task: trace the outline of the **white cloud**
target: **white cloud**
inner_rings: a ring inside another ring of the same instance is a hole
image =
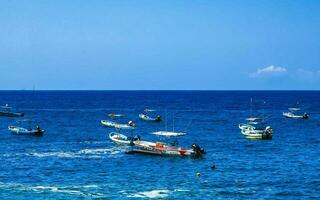
[[[260,68],[255,72],[250,74],[251,77],[255,77],[267,75],[271,75],[282,74],[287,72],[287,69],[286,68],[272,65],[269,66],[264,68]]]

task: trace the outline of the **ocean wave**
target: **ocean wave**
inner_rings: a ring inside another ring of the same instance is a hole
[[[123,152],[121,149],[112,147],[113,148],[107,148],[87,149],[83,149],[76,152],[70,151],[65,151],[67,152],[62,151],[52,152],[35,152],[29,153],[29,155],[39,157],[52,157],[71,158],[78,158],[82,157],[97,158],[107,155],[111,155],[110,156],[119,154]]]
[[[88,191],[88,189],[98,189],[100,188],[96,185],[91,185],[71,186],[48,186],[36,185],[38,186],[27,185],[16,183],[6,183],[0,182],[0,188],[5,189],[28,192],[41,193],[63,193],[69,195],[74,195],[83,197],[102,198],[106,196],[103,193],[97,192]]]
[[[73,158],[99,158],[108,156],[112,157],[116,156],[120,156],[125,150],[124,148],[111,147],[113,148],[103,148],[87,149],[89,148],[78,150],[80,151],[51,151],[45,152],[33,151],[25,153],[6,153],[1,155],[4,157],[9,157],[26,156],[30,156],[42,158],[45,157],[51,157],[68,158],[72,159]]]

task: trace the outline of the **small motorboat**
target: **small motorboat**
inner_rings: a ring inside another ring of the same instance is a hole
[[[145,154],[149,155],[166,156],[190,157],[193,158],[201,158],[205,152],[203,148],[196,144],[193,144],[190,149],[183,149],[179,147],[173,147],[163,143],[159,142],[138,141],[133,143],[135,148],[127,152],[129,154]]]
[[[309,114],[305,112],[306,113],[300,114],[297,112],[300,112],[301,113],[300,108],[291,108],[287,109],[290,111],[286,112],[283,112],[283,116],[287,118],[302,119],[309,119]]]
[[[248,118],[245,120],[249,121],[245,124],[239,124],[239,129],[240,129],[242,134],[247,138],[252,139],[272,139],[273,130],[272,129],[270,126],[265,126],[262,118]]]
[[[110,113],[106,115],[111,118],[123,117],[126,115],[122,114]]]
[[[127,153],[132,154],[136,153],[141,154],[155,155],[164,156],[173,156],[186,157],[197,158],[201,158],[204,153],[205,155],[205,150],[198,145],[197,144],[193,144],[190,149],[184,149],[180,147],[176,147],[176,146],[169,143],[157,142],[152,142],[140,140],[135,140],[137,141],[133,141],[134,147],[135,148]],[[185,133],[177,132],[159,131],[157,132],[150,133],[158,136],[169,137],[174,137],[183,136],[187,134]]]
[[[101,120],[101,124],[105,126],[110,128],[123,129],[135,129],[136,126],[135,125],[132,121],[129,121],[128,124],[120,124],[112,121],[106,120]]]
[[[162,120],[160,115],[158,115],[155,117],[151,117],[149,116],[145,113],[141,113],[140,115],[139,113],[139,118],[146,121],[156,122],[160,122]]]
[[[109,138],[114,142],[118,144],[129,145],[134,145],[135,140],[136,141],[139,141],[140,140],[140,136],[128,137],[122,134],[114,132],[112,132],[109,134]]]
[[[10,106],[7,104],[3,106],[0,106],[0,108],[3,110],[0,110],[0,116],[9,117],[20,117],[24,116],[24,113],[15,112],[11,112],[12,107],[8,107]]]
[[[8,129],[10,131],[14,134],[18,135],[22,135],[39,136],[43,136],[43,135],[45,131],[38,126],[34,129],[30,128],[30,129],[25,128],[16,126],[9,126]]]

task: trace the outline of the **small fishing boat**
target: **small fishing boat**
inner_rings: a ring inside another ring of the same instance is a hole
[[[144,113],[140,113],[142,114],[139,114],[139,118],[146,121],[159,122],[162,120],[160,115],[158,115],[155,117],[151,117]]]
[[[8,107],[10,106],[7,104],[3,106],[0,106],[0,108],[3,110],[0,110],[0,116],[9,117],[20,117],[24,116],[24,113],[12,112],[11,111],[12,107]]]
[[[108,117],[113,118],[119,117],[123,117],[126,115],[122,114],[111,113],[107,114]]]
[[[134,145],[134,143],[135,141],[139,141],[140,140],[140,136],[128,137],[120,133],[112,132],[109,134],[109,138],[114,142],[118,144],[130,145]]]
[[[128,124],[120,124],[112,121],[106,120],[101,120],[101,124],[105,126],[110,128],[123,129],[135,129],[135,124],[131,121],[128,122]]]
[[[287,118],[302,119],[307,119],[309,118],[309,114],[305,112],[302,115],[301,113],[301,109],[299,108],[289,108],[287,112],[283,112],[283,116]]]
[[[205,150],[198,145],[197,144],[193,144],[190,149],[184,149],[180,147],[176,147],[176,146],[169,143],[157,142],[152,142],[140,140],[133,141],[133,143],[135,148],[127,152],[127,153],[132,154],[146,154],[151,155],[166,156],[170,156],[187,157],[198,158],[202,157],[203,154],[205,154]],[[155,132],[151,133],[151,134],[159,136],[168,137],[177,137],[187,135],[184,133],[178,132],[158,131],[159,132]]]
[[[16,126],[9,126],[8,129],[10,131],[14,134],[18,135],[22,135],[39,136],[43,136],[43,135],[45,131],[38,126],[34,129],[30,128],[30,129],[25,128]]]
[[[196,144],[193,144],[190,149],[183,149],[180,147],[173,147],[166,144],[165,143],[157,142],[137,141],[138,142],[134,142],[134,144],[135,148],[127,152],[129,154],[146,154],[150,155],[167,156],[189,157],[194,158],[198,158],[202,157],[205,152],[203,148]]]
[[[272,129],[270,126],[265,126],[262,118],[248,118],[245,120],[249,121],[245,124],[239,124],[239,129],[240,129],[242,134],[247,138],[252,139],[272,139],[273,130]]]

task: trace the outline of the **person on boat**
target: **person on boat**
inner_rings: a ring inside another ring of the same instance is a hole
[[[139,135],[135,135],[137,136],[134,136],[132,140],[135,141],[140,141],[141,139]]]

